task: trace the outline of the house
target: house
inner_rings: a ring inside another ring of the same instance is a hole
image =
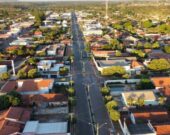
[[[43,36],[42,32],[40,31],[35,31],[34,33],[34,37],[38,37],[38,38]]]
[[[149,120],[150,125],[152,122],[153,127],[156,132],[157,135],[169,135],[170,133],[170,119],[168,111],[164,107],[160,106],[151,106],[149,107],[149,106],[147,107],[135,108],[130,109],[130,114],[131,120],[134,124],[139,123],[148,123]]]
[[[93,58],[93,60],[95,64],[98,71],[102,73],[104,68],[106,68],[114,66],[120,66],[124,68],[127,72],[129,72],[131,67],[130,66],[130,62],[127,61],[123,59],[109,60],[95,60],[95,58]]]
[[[131,108],[129,109],[130,113],[131,121],[132,119],[134,123],[143,122],[143,123],[147,123],[149,121],[147,120],[152,121],[150,122],[154,125],[160,123],[158,124],[163,123],[165,123],[169,121],[170,121],[170,119],[167,109],[162,106],[143,106],[145,107],[135,108]]]
[[[157,135],[156,131],[155,130],[149,120],[147,123],[141,123],[143,122],[138,123],[134,123],[132,119],[131,119],[129,115],[128,116],[127,118],[121,118],[123,119],[119,121],[120,126],[123,133],[123,135]]]
[[[5,93],[9,92],[13,90],[16,90],[18,92],[22,95],[27,95],[42,94],[49,93],[52,88],[53,88],[54,80],[52,79],[45,79],[40,78],[36,79],[32,79],[22,80],[9,81],[5,84],[4,85],[1,89],[1,93]]]
[[[164,94],[165,96],[170,97],[170,77],[152,77],[151,80],[153,83],[157,91],[158,91]]]
[[[136,104],[138,99],[142,98],[144,101],[144,105],[158,105],[158,102],[154,93],[152,90],[140,90],[136,91],[132,91],[124,92],[122,94],[122,100],[125,106],[130,107],[134,105],[132,104]]]
[[[132,46],[138,45],[137,44],[139,40],[139,39],[136,38],[132,36],[127,36],[129,37],[126,37],[124,41],[125,41],[125,44]]]
[[[57,50],[58,46],[56,45],[50,45],[48,49],[47,50],[47,55],[50,56],[55,56],[57,54]]]
[[[101,51],[97,50],[92,50],[92,53],[94,57],[106,57],[104,58],[110,57],[115,55],[115,51],[105,51],[99,50]]]
[[[145,106],[143,107],[135,108],[131,108],[129,109],[129,113],[123,114],[122,112],[121,118],[120,125],[124,135],[169,135],[170,133],[169,126],[170,128],[170,119],[168,111],[162,106]]]
[[[0,116],[0,134],[3,135],[18,134],[20,133],[21,135],[20,131],[22,131],[26,122],[29,120],[30,120],[31,114],[31,109],[28,109],[20,107],[10,107],[9,109],[3,112]]]
[[[60,75],[59,74],[60,68],[64,67],[64,64],[62,63],[56,63],[56,60],[41,60],[38,64],[38,70],[42,76],[49,78],[58,78],[56,77]]]
[[[67,122],[63,122],[47,123],[39,123],[39,121],[28,121],[25,126],[24,131],[23,129],[23,134],[21,135],[71,135],[68,132],[68,124]]]
[[[38,71],[48,71],[50,69],[52,65],[56,63],[56,60],[41,60],[38,64],[37,69],[38,67]]]
[[[33,104],[39,107],[44,106],[42,107],[46,106],[44,107],[53,106],[67,106],[68,104],[68,100],[66,96],[62,94],[55,94],[49,93],[51,94],[47,94],[31,95],[23,95],[22,98],[23,98],[24,104],[29,105],[33,105]]]
[[[91,30],[87,30],[83,31],[83,35],[85,36],[90,35],[102,35],[103,33],[103,31],[99,29],[89,29]]]
[[[170,133],[170,124],[166,123],[162,124],[154,126],[155,129],[157,133],[157,135],[169,135]]]
[[[0,34],[0,40],[5,40],[9,38],[11,36],[7,34]]]
[[[136,74],[141,74],[141,72],[144,68],[144,65],[136,60],[132,60],[131,63],[131,71],[135,73]]]
[[[13,45],[15,46],[17,45],[21,46],[25,46],[30,45],[30,41],[28,40],[15,40],[11,42],[10,45],[10,46],[14,46]]]

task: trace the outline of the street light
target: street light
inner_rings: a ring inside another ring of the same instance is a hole
[[[100,123],[95,124],[95,125],[90,123],[88,124],[94,126],[96,130],[96,135],[99,135],[99,131],[103,126],[107,124],[106,122],[100,125],[98,124]]]

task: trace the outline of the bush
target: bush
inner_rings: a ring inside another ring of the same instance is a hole
[[[146,66],[150,69],[156,71],[161,71],[170,69],[170,63],[165,59],[155,59],[153,60]]]
[[[120,66],[111,66],[113,67],[104,68],[102,72],[102,75],[116,75],[117,76],[124,75],[126,72],[124,68]]]
[[[28,78],[34,78],[38,76],[38,70],[36,69],[32,69],[28,71]]]
[[[10,76],[8,72],[4,72],[6,73],[2,73],[0,76],[1,81],[2,80],[6,80],[9,79]]]
[[[138,86],[136,87],[139,89],[145,90],[146,89],[154,89],[155,88],[152,82],[150,81],[152,80],[146,79],[141,79],[141,80]]]
[[[6,109],[11,106],[18,106],[22,104],[22,100],[21,96],[18,92],[14,91],[12,91],[10,92],[5,95],[0,96],[0,110]]]
[[[105,95],[103,96],[108,95],[110,94],[110,88],[106,86],[104,87],[102,87],[101,90],[102,95]]]

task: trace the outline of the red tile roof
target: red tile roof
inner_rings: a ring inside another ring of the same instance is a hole
[[[23,98],[24,103],[27,104],[32,104],[34,102],[35,103],[50,102],[61,102],[68,101],[67,97],[63,94],[41,94],[37,95],[24,95],[22,96]]]
[[[170,86],[170,77],[154,77],[150,79],[152,80],[152,81],[156,87],[159,87]]]
[[[164,95],[169,97],[170,95],[170,77],[155,77],[151,78],[152,81],[155,86],[156,87],[162,88],[160,90]]]
[[[170,124],[166,124],[162,125],[158,125],[154,126],[155,129],[157,133],[157,135],[170,135]]]
[[[146,121],[151,120],[151,123],[160,123],[164,122],[163,123],[169,120],[170,120],[170,117],[167,110],[165,110],[167,109],[161,106],[155,106],[153,107],[145,107],[141,108],[131,109],[130,110],[133,114],[136,119],[139,120]]]
[[[40,90],[42,88],[48,88],[51,84],[51,82],[52,84],[54,80],[52,79],[42,79],[38,80],[30,79],[28,80],[21,80],[21,83],[23,81],[22,87],[17,88],[18,93],[19,92],[34,91]]]
[[[19,107],[10,107],[8,110],[3,112],[0,117],[0,135],[8,135],[16,132],[20,132],[23,128],[24,127],[24,123],[30,119],[31,113],[31,109],[27,109]]]
[[[164,112],[159,111],[155,112],[142,112],[136,113],[138,112],[134,113],[133,113],[135,118],[146,121],[149,120],[151,120],[152,123],[163,122],[167,121],[169,118],[169,116],[167,112],[166,111]]]
[[[35,30],[34,35],[42,35],[42,32],[40,31],[36,31]]]
[[[135,60],[134,59],[131,63],[131,67],[134,68],[139,67],[143,67],[143,64]]]
[[[17,88],[17,84],[16,81],[8,81],[7,83],[2,86],[1,91],[2,92],[6,92],[6,93],[16,89]]]
[[[18,91],[19,92],[35,91],[40,90],[43,88],[47,88],[55,81],[52,79],[29,79],[25,80],[11,81],[9,81],[1,88],[1,91],[6,93],[11,91],[14,90]],[[20,87],[18,87],[18,83],[22,83]]]

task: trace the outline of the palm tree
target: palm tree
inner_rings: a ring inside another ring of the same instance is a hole
[[[128,105],[131,106],[133,105],[135,100],[134,99],[133,97],[129,97],[127,100]]]
[[[136,104],[141,107],[142,106],[146,105],[145,104],[144,97],[140,97],[137,99],[137,103]]]

